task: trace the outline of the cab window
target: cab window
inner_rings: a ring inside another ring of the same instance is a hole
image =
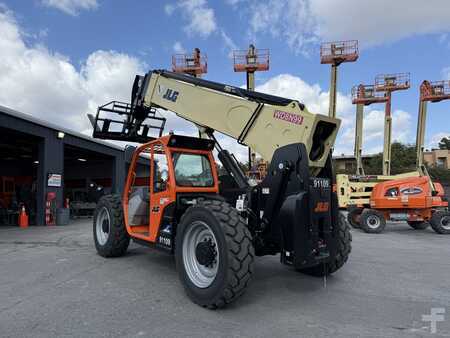
[[[388,197],[397,197],[399,194],[398,188],[394,187],[396,188],[391,188],[386,191],[385,196]]]
[[[401,194],[406,195],[416,195],[421,193],[424,191],[419,187],[409,187],[401,190]]]
[[[167,190],[167,183],[169,179],[168,170],[168,163],[167,158],[164,152],[157,149],[155,145],[153,156],[153,192],[161,192]]]
[[[211,167],[209,159],[206,155],[201,154],[179,153],[173,153],[173,162],[175,173],[175,178],[177,186],[186,187],[212,187],[214,183]]]

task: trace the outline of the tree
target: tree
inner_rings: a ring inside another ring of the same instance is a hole
[[[415,169],[416,153],[414,145],[403,144],[399,142],[394,142],[391,146],[391,174],[398,174],[416,170]],[[364,168],[367,174],[381,174],[382,170],[382,153],[379,153],[368,161]]]
[[[450,136],[448,137],[443,137],[439,143],[438,146],[439,144],[439,149],[448,150],[450,150]]]

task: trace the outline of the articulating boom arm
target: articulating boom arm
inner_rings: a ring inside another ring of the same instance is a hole
[[[279,147],[293,143],[304,143],[309,154],[310,166],[317,167],[323,167],[331,148],[334,144],[340,121],[323,115],[318,115],[308,112],[304,105],[296,101],[242,89],[185,75],[162,70],[150,72],[144,77],[137,77],[134,88],[132,105],[133,109],[152,108],[161,108],[174,112],[179,116],[200,126],[220,132],[236,139],[242,144],[248,145],[262,156],[266,160],[270,161],[275,150]]]

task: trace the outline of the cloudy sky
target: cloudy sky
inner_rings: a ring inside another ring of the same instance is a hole
[[[350,0],[225,0],[221,1],[193,0],[149,1],[64,0],[0,1],[0,104],[85,133],[90,132],[86,113],[95,111],[97,106],[111,100],[129,100],[132,82],[136,73],[142,74],[150,69],[170,68],[171,54],[187,52],[197,46],[208,55],[208,79],[240,86],[245,84],[245,74],[233,72],[230,52],[234,49],[246,49],[249,43],[255,43],[257,47],[271,49],[270,71],[257,73],[257,90],[300,100],[313,112],[326,114],[328,110],[329,67],[319,63],[319,48],[322,41],[358,39],[360,43],[360,59],[355,63],[343,64],[340,68],[337,111],[343,121],[336,147],[336,154],[351,154],[353,150],[355,107],[351,104],[350,93],[352,85],[372,82],[376,74],[384,73],[411,72],[411,90],[393,94],[393,139],[412,144],[415,140],[418,103],[418,88],[422,80],[450,79],[450,2],[446,0],[384,0],[372,1]],[[383,105],[374,105],[366,108],[364,126],[364,153],[374,153],[382,149]],[[449,101],[429,105],[426,141],[428,147],[435,146],[440,137],[450,134]],[[169,129],[190,134],[195,130],[190,124],[169,115]],[[246,153],[231,140],[223,139],[224,146],[232,148],[238,155]]]

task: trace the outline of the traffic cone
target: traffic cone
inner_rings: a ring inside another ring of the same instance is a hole
[[[27,215],[25,210],[25,206],[23,204],[19,217],[19,227],[22,228],[27,228],[29,226],[28,219],[28,215]]]

